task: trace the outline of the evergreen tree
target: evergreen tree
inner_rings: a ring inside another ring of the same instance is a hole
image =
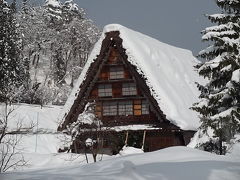
[[[198,84],[199,90],[201,91],[200,102],[194,104],[193,109],[198,112],[199,112],[201,120],[201,128],[205,133],[209,127],[212,129],[216,138],[218,146],[218,154],[224,154],[222,141],[228,142],[238,132],[240,132],[240,54],[240,0],[216,0],[216,4],[222,9],[222,13],[210,15],[206,15],[210,21],[217,24],[202,31],[203,35],[201,40],[210,42],[210,45],[205,49],[199,52],[199,57],[205,59],[205,62],[197,66],[196,66],[200,75],[209,80],[207,84],[203,85]]]
[[[61,29],[62,21],[62,5],[60,1],[58,0],[46,0],[44,6],[47,12],[45,13],[47,13],[45,17],[49,27],[51,27],[59,30]]]
[[[4,1],[0,1],[0,57],[0,102],[7,102],[11,101],[16,98],[17,94],[19,94],[19,87],[22,85],[23,68],[20,55],[20,40],[19,35],[17,29],[17,25],[15,16],[16,10],[16,2],[14,1],[10,6]]]
[[[26,14],[28,14],[29,10],[28,1],[30,0],[22,0],[22,12]]]

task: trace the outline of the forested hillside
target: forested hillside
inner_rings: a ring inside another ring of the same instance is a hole
[[[92,47],[98,38],[99,34],[99,30],[90,19],[86,18],[85,11],[71,0],[66,1],[62,3],[57,0],[46,0],[44,4],[36,7],[29,6],[29,0],[23,0],[18,9],[16,7],[16,2],[9,4],[3,0],[1,3],[1,9],[3,16],[1,16],[1,35],[0,39],[4,42],[0,52],[5,54],[1,57],[4,63],[1,63],[0,66],[2,77],[9,77],[5,79],[1,79],[1,101],[22,102],[33,104],[55,104],[60,105],[64,104],[76,78],[78,77]]]

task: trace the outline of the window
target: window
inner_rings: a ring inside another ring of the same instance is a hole
[[[136,95],[137,93],[136,87],[135,83],[124,83],[122,87],[122,95],[128,96],[131,95]]]
[[[98,93],[99,97],[113,96],[112,95],[112,85],[110,84],[100,84],[98,87]]]
[[[99,103],[96,103],[95,110],[95,114],[98,116],[96,117],[101,117],[102,115],[102,111],[101,113],[102,110],[101,103],[97,102]]]
[[[148,100],[134,100],[134,115],[138,116],[139,115],[144,115],[149,114],[149,105],[147,101]]]
[[[133,105],[132,101],[120,101],[118,105],[118,115],[125,115],[125,116],[129,115],[133,115]]]
[[[101,103],[97,103],[96,106],[95,111],[98,117],[105,116],[117,116],[115,115],[124,116],[133,115],[137,116],[149,114],[149,105],[147,101],[145,100],[135,100],[133,101],[130,100],[126,101],[109,101],[103,102],[102,107],[101,109]],[[101,112],[102,110],[102,114]]]
[[[148,100],[142,100],[142,114],[149,114],[149,105],[147,101]]]
[[[124,71],[123,67],[111,67],[110,70],[110,79],[120,79],[124,78]]]
[[[141,115],[142,114],[141,109],[142,108],[141,104],[141,100],[134,100],[134,115]]]
[[[118,62],[119,58],[117,57],[119,57],[119,53],[118,53],[117,49],[113,48],[111,51],[109,58],[109,63],[112,64],[116,64]]]
[[[117,102],[104,102],[103,105],[103,116],[112,116],[117,115]]]

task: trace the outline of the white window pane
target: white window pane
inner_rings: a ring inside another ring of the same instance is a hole
[[[124,71],[123,67],[111,67],[110,70],[110,79],[120,79],[124,78]]]
[[[112,85],[110,84],[102,84],[98,85],[98,94],[100,97],[111,96],[112,96]]]
[[[136,95],[137,93],[136,87],[135,83],[124,83],[123,86],[122,90],[122,94],[127,96],[128,95]]]

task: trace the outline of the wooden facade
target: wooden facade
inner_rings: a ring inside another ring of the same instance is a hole
[[[119,36],[119,31],[114,31],[106,34],[106,36],[102,43],[101,51],[88,70],[86,78],[80,86],[80,91],[69,112],[65,117],[65,122],[59,127],[59,131],[65,129],[67,125],[77,120],[79,114],[83,112],[85,105],[89,102],[93,102],[95,105],[95,114],[102,122],[104,127],[110,127],[147,124],[155,128],[150,130],[142,130],[115,132],[111,132],[111,134],[126,136],[126,132],[131,134],[138,133],[138,136],[142,136],[142,140],[139,141],[145,151],[151,151],[171,146],[180,145],[186,145],[193,134],[191,131],[184,131],[168,121],[158,105],[157,101],[152,96],[143,76],[139,74],[134,66],[129,63],[128,58],[122,45],[122,40]]]

